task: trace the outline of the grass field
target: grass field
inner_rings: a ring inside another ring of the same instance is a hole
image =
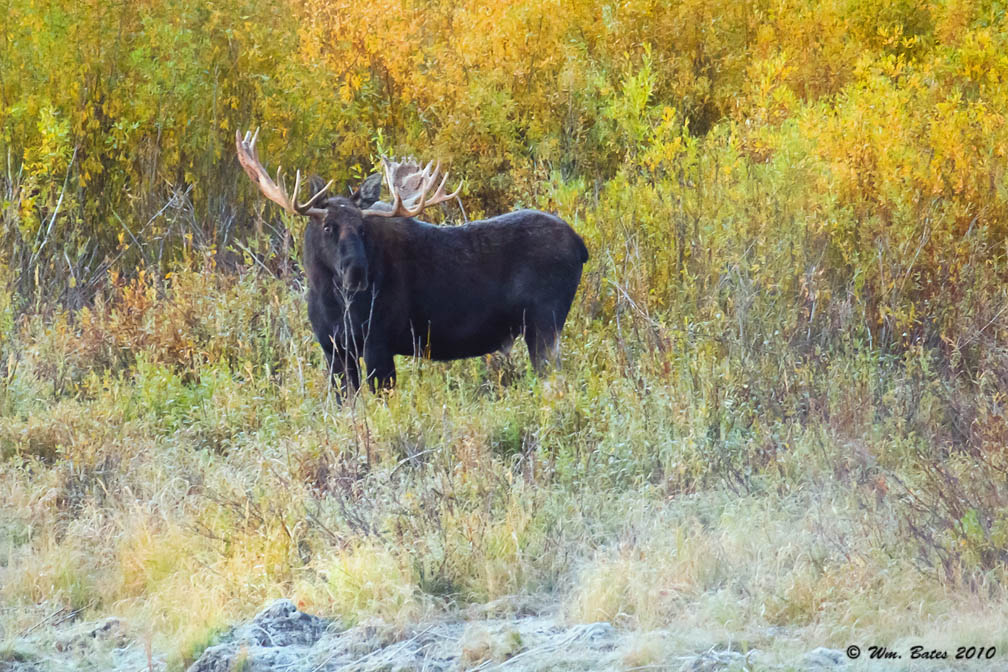
[[[979,464],[954,453],[937,466],[920,463],[922,444],[909,429],[932,415],[940,388],[918,361],[891,361],[864,351],[826,359],[815,370],[782,375],[766,370],[781,353],[737,356],[696,345],[709,339],[619,306],[620,321],[589,317],[594,277],[591,268],[565,335],[563,366],[537,379],[519,347],[508,363],[479,359],[447,364],[401,359],[398,388],[380,397],[366,393],[341,406],[332,398],[296,284],[253,268],[231,274],[203,269],[112,283],[109,297],[71,317],[59,312],[21,319],[16,330],[2,400],[3,633],[10,652],[29,646],[17,635],[59,609],[82,609],[90,619],[115,614],[173,665],[192,660],[217,632],[276,597],[289,596],[307,611],[355,622],[416,623],[468,604],[498,601],[545,606],[575,623],[603,620],[640,633],[664,627],[678,632],[685,650],[702,650],[729,640],[795,655],[820,645],[843,649],[849,643],[1007,646],[1002,565],[981,571],[983,556],[969,545],[970,512],[951,520],[959,490],[981,485],[960,481]],[[756,401],[785,394],[791,392],[774,417]]]

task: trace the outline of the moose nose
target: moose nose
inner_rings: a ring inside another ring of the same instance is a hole
[[[351,291],[360,291],[366,288],[367,284],[365,270],[360,266],[351,266],[344,274],[344,284],[347,289]]]

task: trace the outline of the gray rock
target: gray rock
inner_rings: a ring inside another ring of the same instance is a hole
[[[41,664],[37,664],[28,654],[13,650],[0,651],[0,672],[41,672],[45,669]]]
[[[841,666],[846,664],[848,659],[845,652],[838,650],[822,647],[818,647],[804,656],[803,663],[810,668],[828,668]]]
[[[276,669],[293,668],[308,657],[313,646],[319,641],[330,626],[329,621],[299,611],[290,599],[280,599],[261,612],[250,622],[235,628],[223,638],[223,642],[206,649],[197,661],[190,666],[188,672],[230,672],[235,669],[241,669],[247,672],[266,672]]]
[[[718,672],[732,668],[738,669],[743,667],[746,661],[746,656],[739,652],[728,650],[710,650],[698,656],[686,666],[682,667],[690,672]]]
[[[217,644],[206,649],[187,672],[334,672],[338,671],[381,672],[409,671],[452,672],[461,669],[501,669],[521,671],[558,670],[608,670],[618,666],[615,650],[620,638],[616,630],[607,622],[564,627],[551,618],[525,617],[517,619],[474,619],[437,621],[422,627],[395,627],[379,623],[366,623],[345,630],[324,619],[302,613],[288,600],[280,600],[270,606],[248,623],[235,628]]]

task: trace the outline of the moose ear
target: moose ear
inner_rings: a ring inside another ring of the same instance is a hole
[[[380,200],[383,177],[381,173],[375,173],[366,178],[361,184],[360,188],[354,193],[352,199],[359,208],[364,209],[371,207],[376,202]]]
[[[327,184],[322,178],[314,174],[309,181],[309,193],[303,198],[310,198],[321,191],[326,190]],[[329,193],[322,193],[314,202],[315,205],[322,208],[326,207],[325,204],[329,197]]]

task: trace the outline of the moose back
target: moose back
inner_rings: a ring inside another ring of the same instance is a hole
[[[589,255],[581,237],[561,218],[537,210],[522,210],[456,227],[435,226],[414,219],[424,208],[456,197],[443,191],[447,175],[430,195],[441,171],[411,163],[384,162],[385,179],[394,200],[391,204],[379,202],[380,183],[370,179],[350,198],[329,196],[325,185],[303,204],[296,201],[300,180],[299,173],[293,196],[272,180],[258,160],[254,137],[235,135],[239,161],[264,195],[291,212],[309,217],[305,238],[304,259],[309,282],[308,313],[315,334],[325,354],[335,386],[342,391],[358,389],[361,374],[359,360],[363,358],[371,388],[393,385],[395,378],[394,355],[421,356],[441,361],[481,355],[510,347],[516,338],[523,335],[536,369],[555,358],[559,337]]]

